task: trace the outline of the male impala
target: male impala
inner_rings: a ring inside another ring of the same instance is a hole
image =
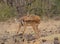
[[[40,22],[40,17],[36,15],[27,15],[25,16],[24,16],[19,19],[20,23],[19,24],[19,28],[17,32],[18,34],[19,32],[21,27],[24,26],[24,30],[23,33],[24,35],[24,31],[25,31],[27,26],[32,26],[32,27],[36,34],[36,37],[39,38],[39,33],[38,26]]]

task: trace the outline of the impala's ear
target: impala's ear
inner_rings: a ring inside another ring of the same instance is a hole
[[[17,24],[18,20],[16,17],[14,20]]]

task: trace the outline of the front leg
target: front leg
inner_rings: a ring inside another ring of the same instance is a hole
[[[33,24],[32,26],[35,33],[36,33],[36,37],[39,38],[40,37],[39,34],[38,25]]]
[[[26,29],[27,25],[25,22],[23,26],[24,26],[23,35]]]
[[[19,22],[19,28],[18,26],[17,34],[18,34],[22,26]]]

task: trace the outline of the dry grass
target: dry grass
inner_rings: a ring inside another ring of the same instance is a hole
[[[32,33],[30,34],[35,35],[34,31],[33,31],[32,27],[27,27],[27,31],[26,29],[24,37],[25,38],[20,38],[20,35],[16,36],[13,35],[16,35],[16,31],[18,30],[18,23],[14,22],[9,22],[11,23],[7,22],[0,22],[0,44],[3,43],[8,44],[20,44],[18,43],[23,44],[29,44],[27,43],[34,44],[41,44],[39,43],[44,44],[40,42],[43,42],[40,40],[44,39],[48,41],[48,43],[53,43],[55,37],[58,37],[60,42],[60,20],[56,21],[54,20],[50,20],[48,21],[41,21],[40,25],[39,23],[39,28],[38,26],[41,36],[41,38],[35,40],[27,41],[28,38],[26,38],[27,34]],[[23,31],[23,27],[22,27],[20,32],[22,32]],[[25,40],[23,43],[23,39]],[[3,40],[7,39],[6,41]],[[32,37],[31,35],[30,39]],[[15,40],[16,38],[17,42]],[[51,31],[51,32],[50,33],[50,31]],[[42,37],[42,35],[43,35],[43,36]],[[14,36],[14,37],[13,38],[13,36]],[[2,40],[2,38],[3,38],[3,39]],[[8,38],[9,38],[10,39],[8,39]],[[15,43],[15,42],[16,42],[17,43]]]

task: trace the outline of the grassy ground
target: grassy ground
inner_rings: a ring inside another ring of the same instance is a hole
[[[32,36],[32,35],[35,35],[34,30],[32,29],[32,27],[27,27],[27,29],[26,28],[25,35],[23,35],[25,37],[21,38],[22,35],[16,35],[17,29],[18,29],[18,23],[15,22],[10,22],[10,23],[9,22],[0,22],[0,44],[4,43],[4,44],[19,44],[20,43],[20,44],[44,44],[41,40],[45,39],[46,40],[48,41],[46,43],[50,44],[53,43],[55,37],[58,37],[59,40],[60,41],[60,20],[49,20],[49,21],[41,21],[41,23],[39,24],[39,27],[38,27],[40,32],[41,37],[39,39],[33,39],[35,36]],[[22,32],[23,31],[23,27],[22,27],[20,32]],[[31,39],[31,37],[32,37],[32,40],[30,40],[28,41],[29,38]],[[30,32],[32,35],[29,35]],[[29,37],[29,36],[31,36]],[[24,41],[24,40],[26,40]],[[28,36],[29,35],[29,36]]]

